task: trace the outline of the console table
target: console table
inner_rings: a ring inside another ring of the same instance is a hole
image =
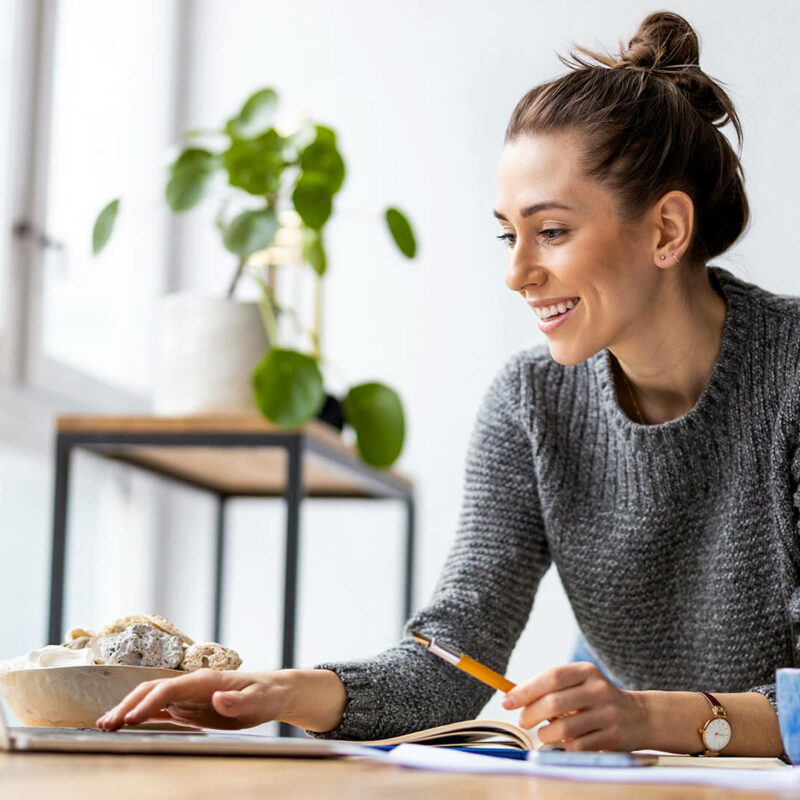
[[[287,431],[269,423],[257,411],[180,417],[65,415],[57,419],[51,579],[48,635],[50,644],[62,641],[70,462],[71,453],[76,447],[216,495],[216,554],[214,566],[213,619],[214,639],[220,641],[225,549],[225,509],[227,500],[236,497],[283,497],[287,506],[281,666],[287,668],[295,665],[296,620],[299,549],[299,511],[303,498],[395,498],[404,505],[406,514],[403,602],[404,618],[411,616],[415,535],[415,511],[413,485],[409,479],[392,470],[377,470],[362,463],[354,448],[344,443],[337,429],[317,420],[301,428]]]

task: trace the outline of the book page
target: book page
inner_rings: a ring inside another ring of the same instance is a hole
[[[487,742],[493,746],[517,747],[522,750],[532,750],[536,748],[536,742],[528,732],[508,722],[495,720],[467,720],[459,722],[427,729],[392,738],[357,742],[363,745],[390,745],[406,743],[426,744],[449,747],[462,746]]]
[[[652,783],[712,785],[731,789],[772,790],[789,789],[800,790],[800,769],[783,765],[773,769],[721,768],[710,764],[719,760],[693,758],[692,762],[700,762],[700,766],[637,766],[621,768],[607,767],[570,767],[538,765],[532,762],[467,753],[445,748],[428,747],[411,744],[403,744],[390,752],[382,754],[382,761],[400,766],[437,771],[480,774],[515,774],[528,776],[600,783]]]

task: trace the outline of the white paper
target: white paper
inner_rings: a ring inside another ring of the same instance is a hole
[[[385,761],[396,765],[429,770],[489,774],[512,774],[577,781],[621,783],[666,783],[710,785],[734,789],[771,789],[800,788],[800,767],[777,768],[773,770],[755,769],[727,769],[719,767],[628,767],[624,768],[539,765],[528,761],[469,753],[449,749],[413,744],[402,744],[386,754]]]

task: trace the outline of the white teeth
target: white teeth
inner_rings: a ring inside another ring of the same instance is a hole
[[[571,309],[576,305],[578,299],[574,300],[570,300],[547,307],[534,307],[534,311],[538,318],[545,320],[555,315],[562,314]]]

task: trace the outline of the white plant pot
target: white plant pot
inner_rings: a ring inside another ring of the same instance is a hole
[[[186,291],[164,296],[161,301],[154,406],[155,413],[161,415],[180,415],[213,412],[251,411],[257,409],[252,388],[252,373],[265,356],[269,347],[257,303],[204,296]]]

